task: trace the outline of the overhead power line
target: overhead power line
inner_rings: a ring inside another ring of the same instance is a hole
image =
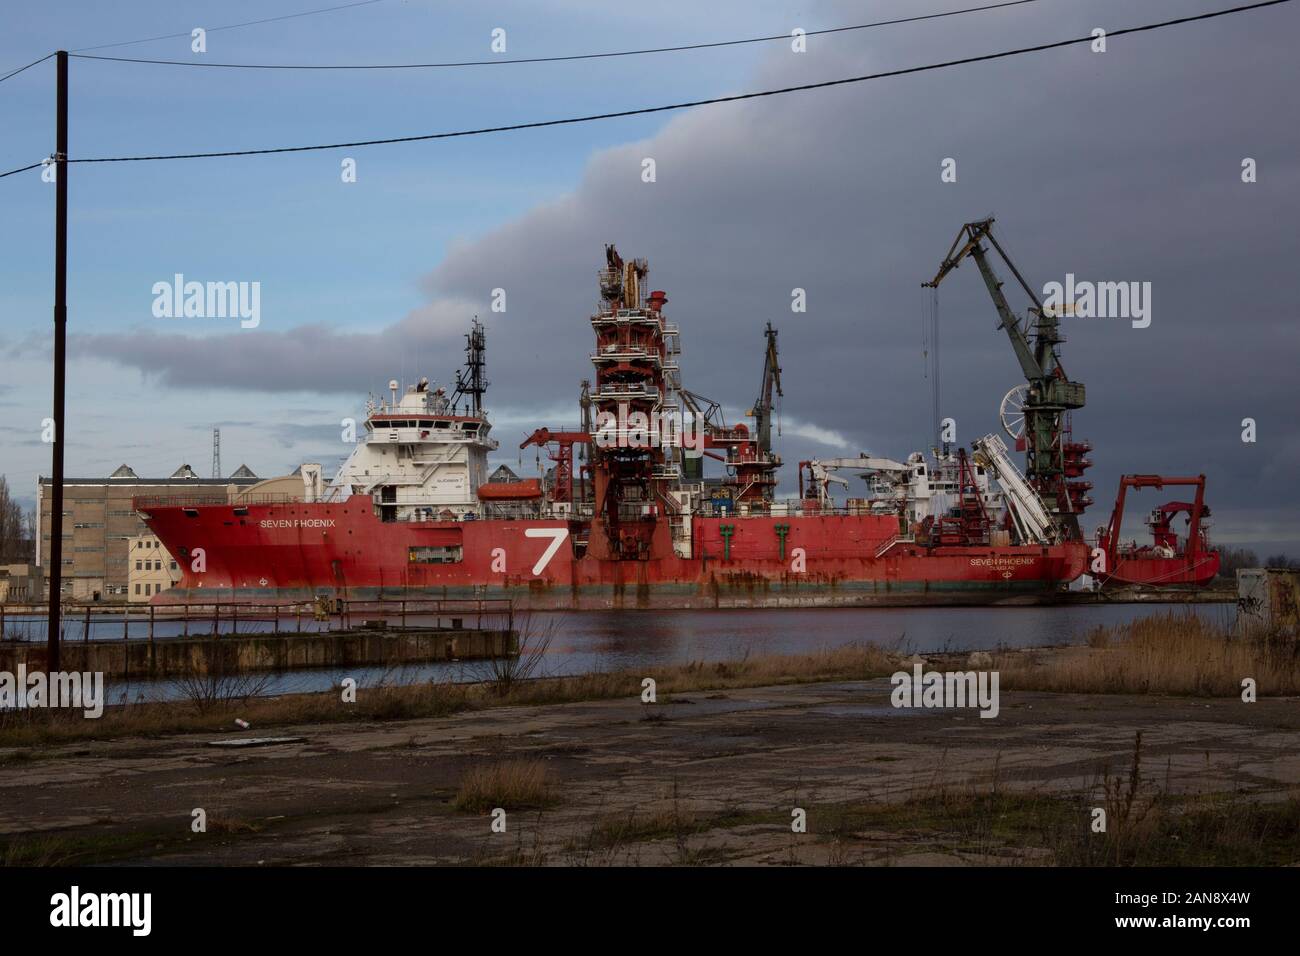
[[[337,6],[316,9],[297,13],[214,27],[206,28],[206,33],[212,33],[326,13],[383,2],[388,0],[356,0],[358,1]],[[192,36],[191,30],[181,33],[176,33],[78,48],[71,51],[72,55],[88,51],[113,48],[168,39],[188,38]],[[0,77],[1,82],[55,55],[51,53],[33,63]]]
[[[29,165],[14,169],[8,171],[0,174],[0,178],[4,178],[10,176],[33,169],[37,168],[43,165],[43,162],[37,162]]]
[[[1090,35],[1081,37],[926,65],[820,82],[671,104],[575,117],[438,133],[314,145],[192,153],[68,159],[68,163],[102,163],[176,160],[290,153],[457,138],[496,133],[576,124],[677,110],[701,106],[755,99],[803,91],[822,89],[1000,59],[1091,42],[1096,38]],[[1261,0],[1257,2],[1211,12],[1109,31],[1108,38],[1156,30],[1172,26],[1213,19],[1242,12],[1288,3],[1293,0]],[[1,179],[43,165],[39,162],[0,174]]]
[[[670,104],[574,117],[455,131],[326,144],[195,153],[68,159],[69,163],[98,163],[176,160],[305,152],[467,137],[495,133],[569,125],[664,112],[828,88],[1000,59],[1092,42],[1096,39],[1090,34],[1086,36],[936,63],[826,81]],[[1178,25],[1214,19],[1233,14],[1291,2],[1293,0],[1262,0],[1250,4],[1138,26],[1108,31],[1107,38],[1152,31]]]
[[[520,58],[495,57],[487,60],[475,60],[389,64],[270,64],[209,62],[198,60],[175,60],[85,55],[72,52],[77,58],[118,62],[188,67],[265,70],[396,70],[508,65],[588,60],[719,48],[792,39],[791,32],[776,35],[673,46],[582,54]],[[804,32],[804,36],[817,36],[864,30],[884,26],[924,21],[1033,3],[1039,0],[1005,0],[995,3],[942,12]]]
[[[56,54],[50,53],[24,66],[14,70],[0,77],[0,83],[27,70],[49,59]]]
[[[357,0],[350,3],[250,21],[214,27],[205,28],[206,34],[298,18],[380,3],[388,0]],[[162,35],[138,39],[78,48],[69,52],[74,54],[92,50],[113,48],[168,39],[187,38],[191,37],[191,31]]]

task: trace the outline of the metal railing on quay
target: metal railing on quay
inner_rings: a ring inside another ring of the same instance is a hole
[[[91,632],[121,628],[121,640],[130,640],[132,624],[145,629],[145,637],[152,644],[159,625],[183,625],[179,638],[208,635],[214,638],[239,635],[241,623],[246,633],[304,633],[304,620],[317,625],[315,631],[331,631],[336,620],[340,629],[351,629],[358,618],[363,622],[372,618],[395,619],[405,628],[409,618],[434,618],[450,620],[452,627],[462,627],[465,619],[473,617],[476,628],[482,628],[483,622],[504,619],[508,628],[513,629],[514,614],[513,601],[508,598],[391,598],[357,599],[323,596],[315,600],[270,602],[202,601],[160,604],[63,603],[62,642],[104,640]],[[20,639],[9,635],[23,625],[29,633],[47,616],[47,604],[0,604],[0,641]],[[282,621],[293,621],[294,629],[282,629]],[[257,628],[253,625],[271,625],[267,628]]]

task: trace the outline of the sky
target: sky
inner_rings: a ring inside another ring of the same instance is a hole
[[[451,381],[473,316],[487,325],[488,407],[501,448],[492,460],[535,475],[537,450],[516,447],[535,426],[576,422],[579,380],[590,377],[591,315],[606,242],[650,262],[650,287],[668,291],[667,316],[681,327],[683,383],[740,418],[759,392],[766,322],[780,329],[782,494],[794,494],[798,460],[868,453],[898,458],[931,444],[933,413],[921,321],[929,280],[963,222],[996,216],[996,233],[1034,289],[1054,281],[1133,282],[1150,290],[1150,321],[1065,315],[1062,364],[1089,392],[1072,428],[1094,444],[1089,530],[1106,522],[1121,473],[1207,474],[1215,542],[1268,553],[1300,551],[1297,288],[1300,206],[1300,64],[1292,51],[1300,3],[1073,47],[826,89],[600,122],[438,141],[253,157],[71,166],[67,474],[103,476],[125,461],[141,476],[168,475],[183,462],[210,474],[212,428],[221,428],[223,473],[245,463],[265,477],[317,460],[330,469],[347,453],[339,425],[391,379]],[[631,109],[881,72],[1059,40],[1232,6],[1231,0],[1036,0],[1005,9],[807,38],[801,53],[788,41],[584,61],[396,71],[243,71],[72,59],[69,154],[80,158],[293,146],[452,131]],[[979,5],[969,0],[777,3],[479,3],[397,0],[224,31],[224,25],[329,6],[328,1],[166,2],[8,4],[0,22],[0,75],[58,47],[74,50],[179,32],[185,36],[84,52],[196,62],[355,64],[556,56],[789,34]],[[0,180],[0,472],[29,501],[51,458],[39,432],[50,407],[54,188],[35,170]],[[939,416],[954,418],[960,444],[999,429],[998,405],[1021,373],[978,274],[970,263],[947,277],[939,291]],[[53,151],[53,60],[0,84],[0,171],[38,161]],[[260,320],[155,317],[153,287],[180,272],[187,280],[260,283]],[[1182,493],[1147,491],[1129,497],[1130,536],[1147,509]],[[208,28],[206,53],[191,51],[192,28]],[[506,53],[492,52],[493,30],[504,30]]]

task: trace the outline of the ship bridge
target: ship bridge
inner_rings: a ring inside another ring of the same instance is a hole
[[[426,377],[399,393],[398,381],[389,382],[389,398],[369,401],[364,435],[336,476],[333,493],[343,498],[361,494],[372,498],[383,521],[461,519],[478,516],[481,511],[477,489],[487,481],[487,455],[499,446],[490,436],[491,425],[477,401],[467,409],[460,409],[441,387],[432,387]]]

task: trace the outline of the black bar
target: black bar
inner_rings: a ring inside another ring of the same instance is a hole
[[[50,530],[49,609],[47,635],[47,674],[59,670],[62,549],[62,526],[64,491],[64,445],[67,299],[67,245],[68,55],[67,51],[57,51],[57,61],[56,203],[54,338],[54,381],[53,414],[55,429],[53,448],[51,517]]]
[[[1222,953],[1294,930],[1294,874],[1287,868],[1158,868],[1077,870],[1039,867],[685,868],[668,866],[547,868],[544,879],[535,867],[422,867],[416,880],[403,866],[371,866],[364,871],[338,866],[221,868],[177,865],[161,867],[0,869],[0,890],[5,902],[5,945],[67,936],[67,928],[51,925],[59,894],[150,893],[149,935],[162,943],[191,943],[200,920],[204,938],[219,946],[245,946],[250,936],[302,950],[318,944],[328,948],[351,929],[377,941],[405,941],[435,899],[507,899],[511,917],[493,930],[494,938],[531,945],[537,930],[576,898],[583,900],[583,928],[611,937],[633,925],[653,925],[663,912],[656,899],[678,891],[693,899],[743,898],[753,914],[778,911],[796,901],[788,921],[764,920],[755,915],[700,924],[700,938],[727,950],[757,948],[777,934],[792,940],[807,938],[809,920],[835,921],[834,913],[862,912],[838,924],[858,939],[902,931],[919,939],[913,950],[935,952],[972,940],[972,948],[993,937],[1015,951],[1017,944],[1063,938],[1083,942],[1167,938],[1185,949],[1188,937],[1209,938]],[[1168,917],[1247,920],[1206,929],[1160,925]],[[81,938],[136,941],[125,918],[115,927],[97,927]],[[332,919],[320,915],[321,900],[346,899],[354,918]],[[937,914],[935,900],[959,900],[968,917]],[[214,899],[235,901],[221,919],[211,919]],[[1237,897],[1236,903],[1204,900],[1217,892]],[[1164,903],[1165,894],[1176,895],[1181,903]]]

